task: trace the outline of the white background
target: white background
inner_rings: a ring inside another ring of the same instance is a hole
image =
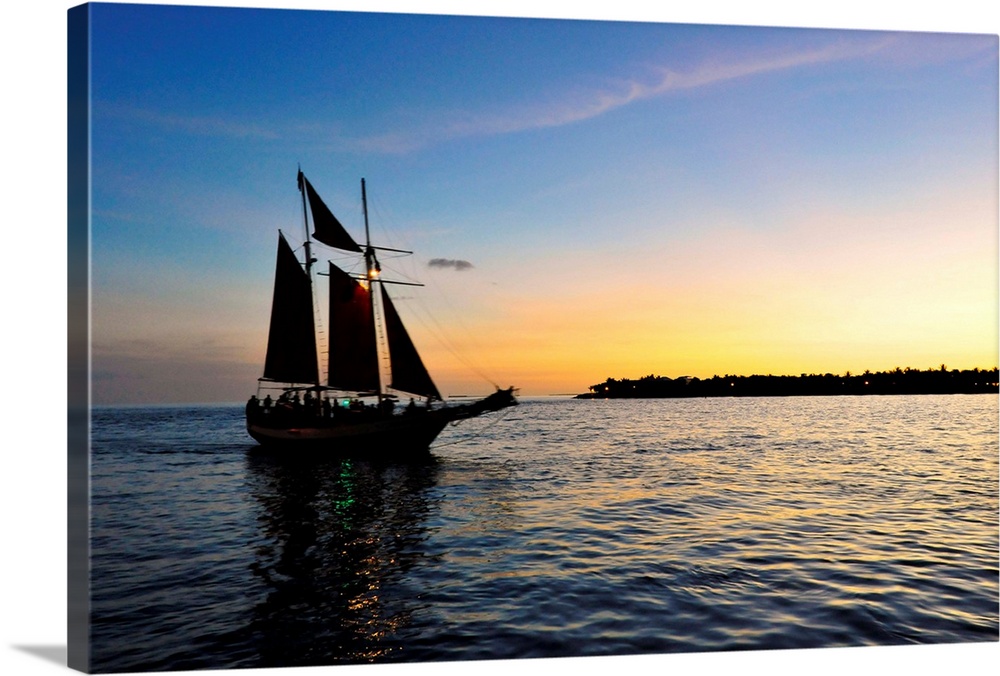
[[[14,676],[65,672],[66,624],[66,159],[66,11],[76,3],[38,0],[7,3],[0,26],[3,140],[1,174],[3,264],[0,268],[5,320],[0,326],[3,366],[0,394],[0,483],[2,527],[0,533],[2,633],[0,640],[0,673]],[[985,0],[957,0],[937,3],[843,0],[818,9],[806,3],[759,0],[752,2],[709,0],[658,7],[646,0],[617,0],[613,2],[534,0],[372,0],[188,1],[159,0],[159,4],[197,4],[443,13],[788,26],[997,33],[1000,10]],[[1000,642],[984,644],[548,660],[254,670],[234,672],[272,676],[326,674],[376,676],[382,674],[451,676],[472,670],[486,676],[517,671],[527,674],[628,672],[633,675],[676,673],[763,675],[890,674],[975,674],[1000,663]]]

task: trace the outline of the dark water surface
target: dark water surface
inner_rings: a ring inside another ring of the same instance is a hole
[[[581,401],[546,398],[444,430],[429,461],[408,465],[343,460],[293,462],[259,454],[244,432],[242,406],[94,409],[92,473],[93,670],[126,671],[316,665],[320,664],[994,641],[998,639],[998,398],[992,395]]]

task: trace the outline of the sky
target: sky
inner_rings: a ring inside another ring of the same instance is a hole
[[[278,229],[298,246],[305,235],[295,175],[299,166],[356,239],[364,239],[359,179],[366,178],[373,243],[415,251],[407,257],[382,256],[385,275],[426,284],[395,292],[396,305],[442,394],[476,394],[513,384],[525,395],[581,392],[608,377],[837,373],[910,367],[991,368],[997,365],[998,45],[996,34],[749,27],[644,22],[99,4],[92,8],[92,395],[95,404],[241,401],[254,392],[263,367]]]

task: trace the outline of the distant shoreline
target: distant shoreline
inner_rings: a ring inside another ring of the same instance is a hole
[[[577,399],[631,398],[678,398],[711,397],[879,395],[916,394],[965,394],[998,393],[998,369],[947,370],[943,365],[940,369],[919,370],[908,368],[873,373],[869,371],[859,374],[803,374],[796,376],[753,375],[749,376],[717,375],[707,379],[688,377],[673,378],[651,375],[638,379],[609,379],[589,387],[589,392],[576,395]]]

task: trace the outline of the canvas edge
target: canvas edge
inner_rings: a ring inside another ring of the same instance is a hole
[[[89,673],[90,659],[89,571],[90,477],[90,259],[90,8],[85,4],[67,9],[68,161],[67,177],[68,259],[68,478],[68,667]],[[1000,646],[994,638],[982,643],[939,644],[934,646],[891,646],[821,649],[823,656],[831,650],[840,660],[833,664],[844,664],[845,658],[877,652],[883,659],[899,659],[895,651],[936,650],[929,662],[920,657],[923,665],[950,662],[940,654],[943,649],[950,659],[954,650],[969,651],[988,660],[990,650],[995,655]],[[798,651],[761,651],[769,669],[773,659],[798,657]],[[661,654],[643,657],[652,660],[685,660],[689,655]],[[690,655],[696,659],[730,659],[732,654]],[[818,659],[814,649],[809,649],[806,663]],[[632,656],[608,658],[615,664]],[[500,667],[504,662],[485,663]],[[918,666],[917,673],[927,673]],[[591,660],[595,658],[563,658]]]
[[[67,460],[67,558],[67,661],[70,668],[88,672],[90,665],[89,577],[90,471],[89,454],[90,424],[90,269],[89,263],[90,235],[89,221],[90,211],[90,6],[86,4],[67,9],[67,263],[68,267],[67,344]]]

